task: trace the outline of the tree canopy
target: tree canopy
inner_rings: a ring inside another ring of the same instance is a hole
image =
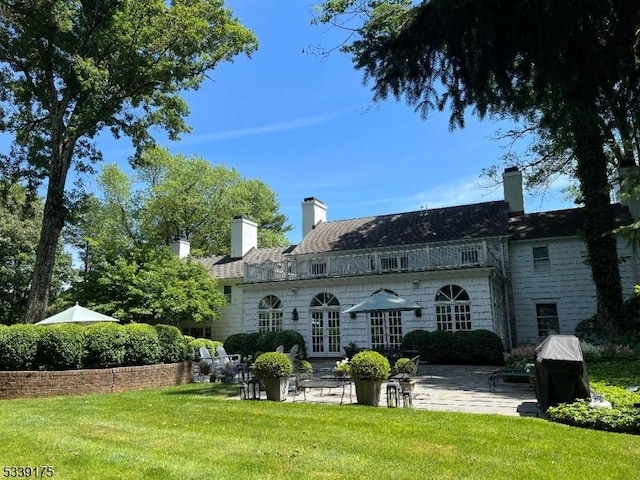
[[[564,138],[575,160],[575,173],[580,185],[580,199],[584,204],[585,218],[584,231],[588,255],[598,296],[598,324],[601,330],[615,330],[622,315],[622,296],[615,240],[612,234],[614,218],[610,205],[605,146],[615,132],[622,132],[622,145],[628,147],[639,118],[640,74],[640,10],[634,0],[570,0],[559,2],[520,0],[505,2],[497,0],[433,0],[414,3],[409,0],[329,0],[321,7],[317,20],[350,28],[353,36],[342,48],[353,56],[355,68],[363,70],[365,79],[373,81],[374,98],[380,100],[391,96],[405,99],[425,117],[432,109],[449,109],[451,127],[464,127],[464,117],[469,110],[482,117],[490,115],[535,121],[536,126],[556,139]],[[362,21],[354,26],[354,14]]]
[[[153,141],[148,128],[155,126],[165,129],[171,139],[175,139],[188,128],[184,120],[189,108],[179,95],[181,91],[198,88],[209,70],[241,53],[251,53],[258,45],[253,34],[238,22],[220,0],[111,0],[84,2],[68,0],[6,0],[0,4],[0,131],[12,134],[14,139],[11,151],[2,157],[2,169],[8,177],[25,177],[33,188],[44,182],[47,190],[29,302],[28,319],[33,322],[41,319],[45,313],[57,244],[69,211],[73,206],[66,184],[68,173],[71,168],[86,172],[101,155],[92,141],[99,132],[107,127],[115,137],[125,136],[130,138],[138,154]]]

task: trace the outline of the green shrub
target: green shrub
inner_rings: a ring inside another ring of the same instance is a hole
[[[298,353],[298,358],[306,358],[306,348],[304,339],[302,335],[296,331],[292,330],[284,330],[277,333],[277,339],[276,341],[277,345],[283,345],[286,352],[290,351],[294,345],[298,345],[299,348]]]
[[[232,334],[225,340],[224,345],[225,350],[230,354],[240,354],[242,358],[244,358],[255,353],[257,336],[244,333]]]
[[[84,354],[85,338],[85,328],[76,324],[62,324],[53,326],[41,327],[43,332],[38,343],[37,364],[41,367],[47,370],[58,370],[77,369],[82,367],[82,359]]]
[[[589,407],[590,400],[580,400],[570,404],[562,404],[548,408],[547,413],[549,419],[556,422],[574,426],[599,430],[640,435],[640,409],[634,408],[593,408]]]
[[[160,344],[158,335],[153,326],[141,323],[132,323],[124,325],[126,337],[124,348],[124,365],[147,365],[157,363],[160,353]]]
[[[454,333],[447,331],[434,331],[429,333],[428,340],[429,343],[426,349],[426,360],[433,364],[450,364],[456,362],[456,357],[453,351],[454,339]]]
[[[107,368],[121,366],[124,364],[125,352],[125,345],[127,338],[127,333],[122,325],[113,323],[97,323],[86,327],[85,336],[85,350],[83,360],[84,367],[89,368]]]
[[[394,369],[395,373],[401,373],[408,374],[412,376],[416,375],[417,371],[417,365],[411,359],[407,358],[400,358],[395,362]]]
[[[452,349],[451,353],[453,356],[451,363],[471,365],[504,365],[504,347],[500,338],[497,334],[488,330],[471,330],[469,331],[458,331],[453,336]]]
[[[200,354],[199,352],[200,348],[205,347],[210,352],[212,356],[215,355],[215,349],[218,347],[223,346],[223,342],[204,338],[190,338],[185,336],[185,340],[188,344],[190,348],[194,351],[196,360],[200,360]]]
[[[353,356],[350,362],[350,369],[351,377],[355,380],[365,380],[382,381],[386,380],[390,373],[390,364],[386,357],[375,351],[368,350],[360,352]]]
[[[0,370],[26,370],[33,369],[35,365],[38,345],[38,341],[42,332],[42,327],[33,325],[15,324],[14,325],[0,329]]]
[[[418,329],[409,332],[402,337],[401,346],[401,350],[407,351],[410,350],[414,350],[418,352],[422,359],[426,361],[428,360],[428,350],[430,343],[429,338],[430,332]]]
[[[257,357],[254,363],[253,368],[254,374],[259,378],[275,378],[286,377],[292,374],[293,368],[292,362],[286,354],[278,352],[272,351],[270,352],[266,352]]]
[[[161,324],[159,325],[154,325],[160,342],[160,351],[159,362],[166,363],[177,363],[185,360],[189,357],[190,349],[184,337],[178,328],[174,326]]]
[[[278,334],[275,332],[263,332],[258,336],[256,344],[256,355],[264,352],[271,352],[275,351],[280,344]]]

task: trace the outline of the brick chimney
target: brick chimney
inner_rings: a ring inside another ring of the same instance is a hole
[[[247,218],[241,217],[236,217],[232,220],[231,227],[231,246],[230,256],[233,258],[242,258],[247,252],[253,248],[257,248],[257,228],[258,224]]]
[[[522,184],[522,174],[517,167],[509,167],[504,170],[503,177],[504,200],[509,204],[509,211],[511,215],[519,215],[524,213],[523,185]]]
[[[327,213],[327,207],[323,202],[313,197],[306,197],[302,203],[302,235],[303,239],[319,222],[326,222],[327,218],[326,211]]]

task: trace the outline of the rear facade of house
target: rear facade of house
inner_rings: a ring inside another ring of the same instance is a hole
[[[524,214],[521,172],[508,168],[504,174],[505,200],[345,220],[327,221],[327,205],[311,196],[302,202],[303,239],[300,244],[284,248],[257,248],[257,225],[247,218],[237,218],[232,221],[231,255],[198,259],[220,283],[228,302],[221,319],[209,324],[183,325],[184,334],[221,340],[234,333],[295,330],[305,338],[308,356],[318,358],[343,356],[343,347],[353,342],[359,347],[380,348],[398,348],[403,335],[415,329],[454,331],[484,329],[498,333],[507,348],[520,344],[536,343],[553,333],[573,334],[578,323],[596,312],[596,295],[586,257],[586,248],[581,239],[582,208],[530,214]],[[420,305],[420,309],[351,315],[343,311],[382,289]],[[626,241],[618,240],[618,249],[624,297],[631,295],[638,278],[636,255]],[[628,208],[616,203],[614,207],[618,223],[629,223],[632,218]]]

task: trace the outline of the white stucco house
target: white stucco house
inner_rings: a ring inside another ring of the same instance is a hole
[[[522,174],[516,169],[507,169],[504,174],[504,200],[353,219],[328,221],[326,204],[315,198],[306,198],[302,203],[303,238],[300,244],[284,248],[257,249],[257,224],[248,219],[239,217],[232,222],[231,256],[202,258],[201,262],[220,283],[229,301],[220,320],[207,325],[183,325],[184,333],[222,340],[232,333],[291,329],[303,334],[309,357],[335,357],[343,354],[343,347],[352,341],[363,347],[399,346],[403,334],[416,329],[453,331],[486,328],[499,334],[507,347],[524,343],[536,343],[551,333],[573,333],[577,323],[593,315],[596,309],[596,294],[589,267],[585,263],[585,246],[581,239],[582,212],[580,208],[529,214],[524,212]],[[385,289],[421,306],[416,310],[352,315],[342,312],[381,289]],[[631,295],[638,278],[638,257],[623,239],[618,242],[622,280],[625,296]],[[630,210],[617,203],[615,209],[619,223],[631,221]],[[178,243],[176,253],[186,246]]]

